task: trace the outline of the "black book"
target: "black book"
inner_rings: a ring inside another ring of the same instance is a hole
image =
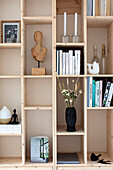
[[[57,163],[60,164],[79,164],[79,159],[77,153],[58,153],[57,158]]]

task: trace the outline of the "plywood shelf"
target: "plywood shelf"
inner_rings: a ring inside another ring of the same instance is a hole
[[[8,137],[12,136],[12,137],[14,136],[17,137],[15,136],[20,137],[23,135],[21,134],[17,134],[11,133],[13,134],[0,134],[0,136],[10,136]]]
[[[18,79],[22,77],[23,76],[17,75],[0,75],[0,79]]]
[[[84,75],[56,75],[56,77],[64,78],[68,77],[69,78],[73,77],[72,78],[80,77],[83,78],[87,76]]]
[[[5,48],[3,49],[9,48],[13,48],[11,49],[15,48],[13,49],[17,48],[21,48],[21,43],[0,43],[0,48]]]
[[[88,74],[87,77],[113,77],[113,74],[104,74],[106,75],[103,74],[91,75]]]
[[[67,132],[66,130],[66,126],[63,125],[59,125],[57,128],[57,135],[66,136],[70,135],[68,136],[78,135],[84,135],[85,134],[81,127],[79,126],[76,127],[76,132]]]
[[[35,17],[25,16],[27,17],[23,17],[23,21],[24,20],[26,24],[52,24],[52,17],[50,16],[45,16]]]
[[[59,43],[61,42],[55,44],[57,45],[55,46],[60,47],[84,47],[84,43]]]
[[[38,76],[37,74],[37,76],[31,75],[24,75],[23,77],[27,79],[28,77],[28,79],[33,78],[43,78],[41,79],[45,78],[44,79],[48,78],[52,78],[52,75],[42,75]]]
[[[88,110],[113,110],[113,107],[87,107]]]
[[[8,157],[6,158],[5,156],[4,158],[0,158],[0,167],[5,167],[12,166],[10,167],[21,166],[22,164],[22,158],[12,157]]]
[[[52,106],[47,105],[43,106],[44,105],[40,106],[26,106],[25,105],[24,110],[52,110]]]
[[[27,158],[27,159],[24,166],[29,167],[52,167],[53,166],[53,162],[51,157],[48,163],[32,163],[30,160],[30,158]]]
[[[98,28],[108,27],[111,22],[112,24],[113,20],[113,16],[87,16],[87,26],[91,28],[97,28],[100,27]]]

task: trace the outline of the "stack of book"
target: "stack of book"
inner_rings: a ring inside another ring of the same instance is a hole
[[[113,13],[113,0],[87,0],[87,16],[110,16],[111,15],[112,17]]]
[[[56,71],[58,75],[80,75],[80,65],[81,51],[79,50],[74,50],[76,51],[70,50],[68,51],[70,52],[63,52],[63,50],[57,50],[56,61]]]
[[[107,82],[106,87],[104,92],[103,85],[103,80],[95,81],[92,77],[88,77],[87,80],[87,107],[110,107],[113,94],[113,83],[109,82]]]

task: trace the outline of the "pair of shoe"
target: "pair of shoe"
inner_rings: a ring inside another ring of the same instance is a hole
[[[99,161],[96,163],[107,164],[111,164],[111,161],[107,160],[109,161],[105,161],[104,159],[99,160],[99,157],[103,155],[100,155],[102,154],[96,155],[93,153],[92,153],[90,158],[91,158],[92,161]]]

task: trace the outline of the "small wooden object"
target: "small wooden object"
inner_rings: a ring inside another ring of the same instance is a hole
[[[33,58],[37,61],[38,61],[38,66],[39,68],[32,68],[32,75],[45,75],[45,68],[40,68],[40,61],[41,62],[43,62],[45,58],[46,52],[47,54],[47,49],[46,48],[42,46],[42,42],[43,36],[42,32],[38,31],[36,31],[34,35],[34,39],[36,42],[35,48],[34,46],[32,49],[31,48]]]
[[[32,75],[45,75],[46,73],[46,69],[44,68],[32,68]]]

